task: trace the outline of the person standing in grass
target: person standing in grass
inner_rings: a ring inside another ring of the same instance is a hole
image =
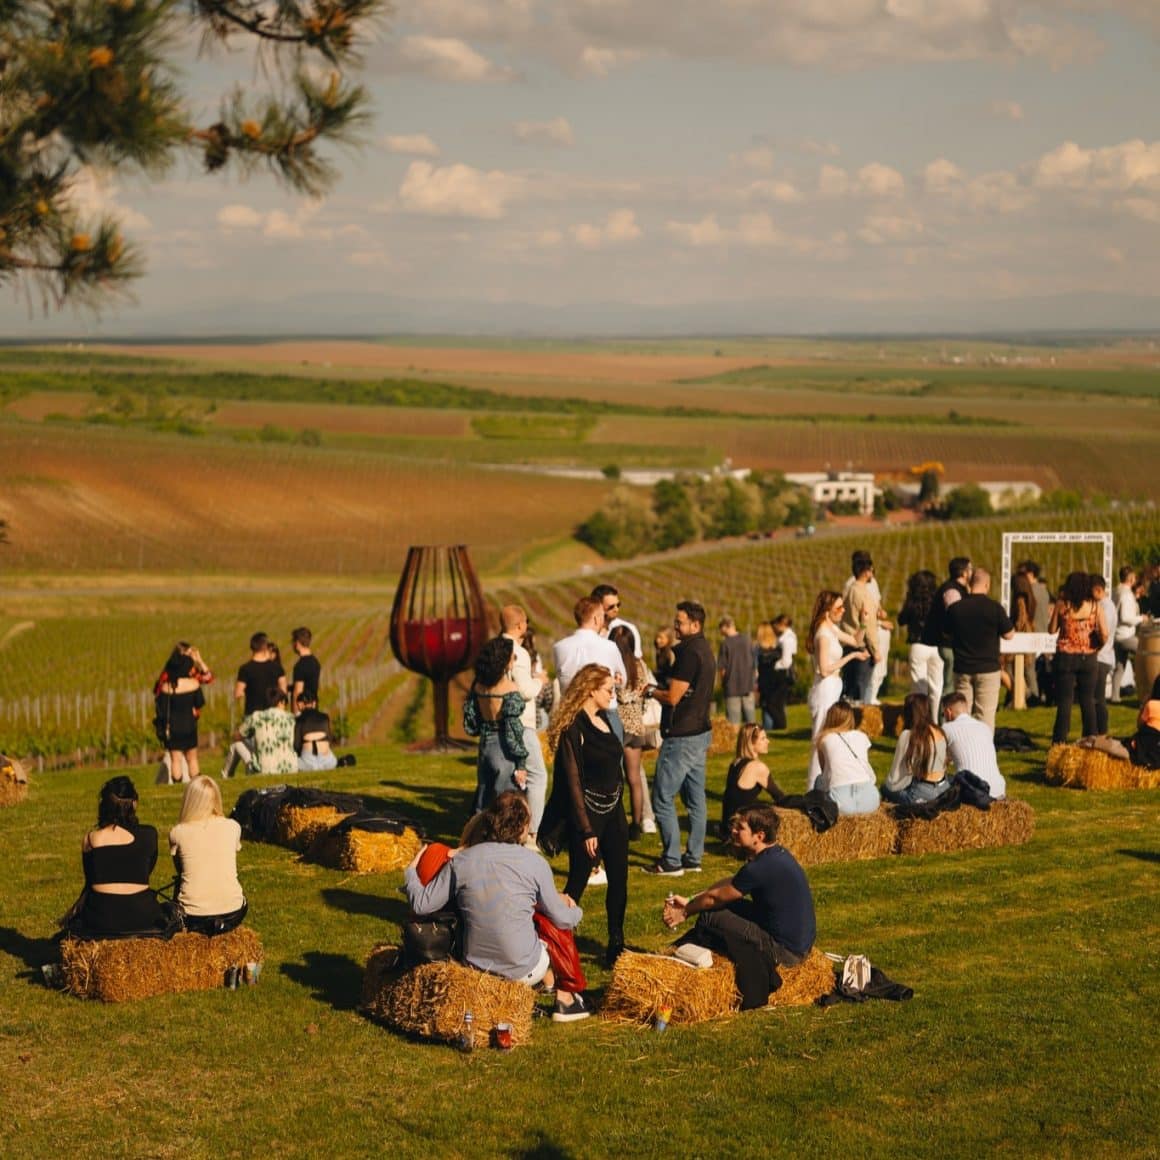
[[[548,682],[541,665],[538,673],[534,670],[532,655],[522,644],[529,631],[527,615],[523,607],[515,603],[502,607],[500,615],[503,636],[512,642],[512,655],[508,673],[524,703],[520,718],[525,751],[526,789],[531,819],[529,841],[533,846],[544,811],[548,785],[548,772],[536,727],[537,702]]]
[[[1075,570],[1067,576],[1051,614],[1049,630],[1058,634],[1053,670],[1055,676],[1056,714],[1052,738],[1053,744],[1067,743],[1073,702],[1079,696],[1083,736],[1096,736],[1098,732],[1095,704],[1095,686],[1098,668],[1097,654],[1109,635],[1103,610],[1094,598],[1090,574]]]
[[[1144,618],[1136,595],[1137,575],[1131,566],[1125,565],[1119,569],[1119,582],[1115,594],[1116,625],[1113,638],[1115,664],[1110,701],[1118,704],[1125,689],[1131,691],[1134,687],[1132,661],[1138,649],[1138,627]]]
[[[704,637],[705,609],[698,602],[684,601],[678,604],[673,627],[679,642],[674,650],[675,659],[665,688],[653,687],[651,696],[662,703],[662,743],[654,773],[653,807],[663,844],[663,855],[648,872],[669,876],[700,871],[707,825],[705,770],[711,735],[711,715],[716,667],[712,649]],[[680,831],[675,805],[678,793],[685,803],[689,818],[689,835],[685,853],[681,854]]]
[[[973,570],[972,562],[966,557],[955,557],[950,560],[948,566],[948,577],[936,591],[931,612],[931,632],[938,637],[940,656],[943,661],[943,687],[940,694],[948,694],[954,690],[954,656],[950,641],[950,633],[947,621],[947,614],[952,605],[969,594],[969,586]]]
[[[310,692],[313,696],[313,700],[317,703],[320,684],[321,664],[312,651],[312,631],[306,627],[299,627],[292,630],[291,638],[292,648],[297,658],[293,667],[291,678],[291,705],[296,709],[302,692]]]
[[[645,661],[633,654],[633,637],[627,624],[621,623],[612,629],[608,637],[619,649],[629,678],[620,690],[619,705],[625,731],[624,742],[625,766],[630,795],[632,818],[629,828],[629,839],[634,842],[642,836],[644,820],[653,818],[643,766],[643,752],[646,746],[645,730],[642,717],[644,692],[653,682]]]
[[[811,735],[814,740],[822,730],[828,709],[842,697],[842,669],[849,664],[865,662],[870,654],[861,645],[861,635],[845,633],[839,626],[844,615],[844,601],[840,594],[831,590],[823,590],[816,599],[807,638],[807,648],[813,664],[813,682],[807,699],[812,721]],[[811,747],[806,790],[812,790],[821,771],[816,745]],[[848,646],[850,651],[844,651],[843,646]]]
[[[1016,630],[1005,609],[989,595],[991,580],[989,572],[978,567],[972,576],[969,594],[954,602],[947,611],[945,621],[949,628],[954,655],[955,691],[963,694],[971,705],[971,713],[994,730],[1001,680],[1000,639],[1010,639]]]
[[[662,920],[670,930],[696,915],[696,925],[678,941],[700,945],[732,960],[743,1011],[767,1005],[770,994],[782,984],[777,967],[799,965],[811,951],[816,937],[816,919],[811,890],[803,870],[791,853],[777,843],[778,818],[774,808],[753,806],[736,813],[731,822],[731,841],[748,859],[739,872],[689,899],[672,894],[663,905]]]
[[[243,716],[266,710],[270,706],[269,689],[280,688],[284,694],[288,691],[285,673],[280,661],[272,650],[267,633],[260,632],[252,635],[250,642],[251,658],[239,668],[236,679],[234,697],[243,703]]]
[[[1114,646],[1114,635],[1117,628],[1116,607],[1108,593],[1106,580],[1102,575],[1091,574],[1092,599],[1098,604],[1104,619],[1104,639],[1097,652],[1097,669],[1094,693],[1097,736],[1106,737],[1108,733],[1108,722],[1107,693],[1115,663]]]
[[[523,723],[524,699],[509,673],[514,653],[513,640],[501,635],[486,642],[475,661],[474,678],[463,708],[463,723],[466,734],[480,738],[477,762],[477,783],[472,812],[477,814],[501,793],[511,790],[526,792],[528,751],[525,744]]]
[[[754,688],[756,681],[753,647],[748,634],[738,630],[733,616],[723,616],[719,622],[722,639],[717,658],[718,671],[724,694],[726,718],[732,725],[755,722]]]
[[[933,614],[938,581],[934,573],[928,570],[920,570],[908,577],[906,597],[898,616],[898,625],[908,630],[908,661],[911,684],[909,692],[925,693],[931,701],[932,716],[936,716],[939,700],[942,694],[944,666],[939,649],[941,642],[937,626],[938,618]]]
[[[609,721],[609,707],[614,691],[613,675],[606,667],[590,663],[576,673],[548,728],[548,749],[555,759],[552,793],[542,822],[541,845],[554,850],[560,834],[565,834],[570,864],[564,894],[579,904],[594,868],[602,860],[607,880],[606,908],[608,935],[605,963],[611,967],[624,949],[624,922],[627,905],[628,849],[629,833],[623,803],[625,776],[625,752]]]
[[[168,770],[170,783],[189,782],[199,775],[199,748],[198,725],[201,711],[205,704],[203,686],[212,682],[214,677],[196,647],[181,640],[175,647],[154,689],[155,701],[154,725],[165,749],[164,762]]]
[[[604,622],[604,634],[610,636],[613,629],[624,626],[632,635],[633,647],[633,654],[639,658],[643,657],[642,641],[636,625],[621,616],[621,600],[619,592],[613,585],[604,583],[596,586],[591,593],[591,598],[600,601]]]

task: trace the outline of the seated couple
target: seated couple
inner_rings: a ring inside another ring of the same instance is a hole
[[[552,1019],[561,1023],[585,1018],[591,1013],[581,992],[587,984],[579,967],[572,932],[584,914],[573,900],[557,891],[548,862],[537,852],[524,846],[530,827],[530,811],[522,794],[507,790],[468,823],[459,849],[447,853],[445,863],[437,870],[419,867],[427,846],[423,847],[404,873],[404,887],[415,916],[431,915],[454,903],[462,918],[464,930],[463,958],[471,967],[538,988],[556,988]]]
[[[232,745],[222,774],[222,778],[232,778],[239,764],[244,764],[249,774],[281,774],[310,771],[322,771],[355,764],[353,754],[338,758],[331,748],[333,738],[329,716],[318,709],[316,695],[306,688],[296,697],[299,714],[296,718],[287,709],[287,693],[276,685],[268,690],[268,707],[245,716],[239,728],[238,738]]]
[[[232,931],[244,918],[248,907],[237,877],[236,856],[242,845],[239,823],[224,817],[220,792],[211,777],[198,776],[187,786],[178,823],[169,832],[169,846],[177,871],[176,909],[160,902],[148,883],[158,857],[157,829],[139,822],[137,816],[138,795],[130,778],[122,776],[105,783],[99,797],[97,827],[86,834],[81,846],[85,885],[80,898],[63,924],[68,934],[84,939],[171,934],[180,928],[210,935]]]
[[[663,906],[662,919],[671,930],[695,915],[697,924],[677,942],[696,944],[723,955],[733,962],[743,1011],[767,1005],[770,994],[782,985],[777,967],[799,965],[811,951],[816,937],[816,919],[812,895],[804,871],[790,852],[776,842],[779,821],[773,806],[751,806],[737,813],[731,821],[731,841],[748,859],[741,870],[689,899],[671,894]]]

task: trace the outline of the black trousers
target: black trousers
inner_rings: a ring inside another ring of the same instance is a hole
[[[787,728],[786,708],[794,680],[792,670],[780,669],[773,672],[768,689],[762,694],[762,709],[769,715],[774,730],[783,730]]]
[[[755,921],[755,906],[749,899],[741,899],[723,908],[704,912],[698,915],[695,927],[678,941],[682,943],[691,942],[722,954],[733,962],[737,987],[742,996],[741,1009],[746,1010],[766,1006],[771,993],[780,987],[781,980],[776,967],[797,965],[803,958],[775,941],[769,933]]]
[[[624,921],[627,904],[628,854],[628,825],[622,802],[618,804],[607,814],[589,813],[589,819],[598,840],[597,856],[595,860],[588,857],[583,838],[570,829],[569,836],[569,872],[564,892],[579,905],[592,870],[598,861],[603,861],[608,881],[606,889],[606,907],[609,943],[623,946],[624,940]]]
[[[240,926],[248,911],[248,902],[244,901],[242,907],[234,912],[225,915],[211,916],[184,915],[184,923],[187,931],[212,936],[226,933],[235,929]]]
[[[1095,652],[1081,654],[1057,652],[1053,662],[1053,673],[1055,681],[1056,715],[1052,739],[1053,743],[1067,743],[1073,700],[1078,699],[1080,705],[1083,737],[1098,733],[1096,716],[1095,691],[1098,665]]]

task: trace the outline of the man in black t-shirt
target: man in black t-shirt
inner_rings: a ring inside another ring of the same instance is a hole
[[[310,628],[300,627],[294,629],[291,635],[292,647],[297,656],[292,672],[291,681],[292,694],[291,702],[296,712],[299,699],[303,693],[310,693],[316,702],[318,696],[321,666],[319,660],[311,653],[312,635]]]
[[[664,849],[661,858],[649,872],[669,876],[700,871],[707,821],[705,766],[711,738],[710,714],[716,670],[714,652],[704,636],[705,609],[698,603],[686,600],[677,605],[674,628],[678,638],[674,663],[665,689],[651,688],[651,696],[662,703],[661,733],[663,740],[655,769],[652,802]],[[687,807],[689,822],[689,836],[685,853],[681,855],[680,830],[675,805],[678,792]]]
[[[810,952],[816,937],[816,919],[812,896],[805,874],[793,855],[776,843],[778,819],[773,807],[759,806],[739,811],[731,821],[731,842],[745,854],[747,862],[737,874],[688,899],[672,894],[665,902],[661,917],[671,930],[690,916],[698,915],[695,927],[678,941],[700,945],[727,956],[734,964],[736,981],[742,996],[742,1010],[764,1006],[781,982],[776,967],[798,965]]]
[[[1014,626],[1005,609],[989,596],[990,576],[986,569],[975,569],[968,595],[953,603],[946,612],[945,622],[949,630],[954,654],[955,692],[963,695],[971,708],[971,715],[994,729],[1000,684],[1000,638],[1008,639],[1014,635]]]
[[[954,690],[954,656],[949,641],[949,629],[945,618],[951,606],[969,593],[969,586],[973,570],[972,562],[966,557],[951,558],[948,567],[948,578],[936,591],[927,622],[929,632],[938,639],[940,655],[944,663],[943,696]]]
[[[253,635],[250,640],[251,658],[238,669],[234,695],[236,700],[243,700],[243,716],[248,716],[254,712],[266,710],[270,706],[269,691],[273,688],[280,688],[285,694],[287,685],[283,667],[270,651],[268,635],[260,632]]]

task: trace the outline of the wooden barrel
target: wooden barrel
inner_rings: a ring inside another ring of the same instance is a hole
[[[1147,625],[1140,624],[1137,629],[1138,647],[1134,663],[1137,695],[1141,704],[1148,699],[1156,679],[1160,676],[1160,622]]]

